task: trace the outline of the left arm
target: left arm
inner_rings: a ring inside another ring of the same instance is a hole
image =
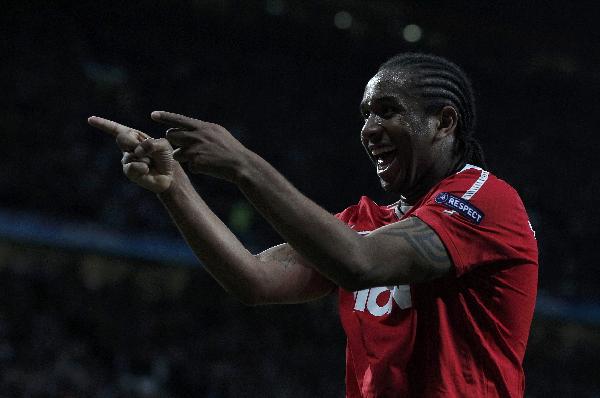
[[[369,287],[409,283],[427,280],[443,276],[451,270],[451,263],[445,248],[438,236],[428,225],[415,217],[382,227],[365,236],[361,236],[301,193],[268,163],[255,154],[250,154],[250,158],[241,169],[235,182],[249,200],[290,245],[308,259],[325,275],[342,287],[353,291]]]
[[[288,243],[325,276],[343,288],[350,290],[357,290],[368,287],[410,283],[435,278],[450,272],[451,262],[442,243],[436,233],[423,222],[414,217],[379,229],[367,236],[361,236],[302,194],[266,161],[244,147],[221,126],[166,112],[154,112],[151,117],[156,121],[177,127],[167,132],[167,138],[173,145],[178,147],[176,159],[188,163],[192,172],[212,175],[235,183],[257,209]]]

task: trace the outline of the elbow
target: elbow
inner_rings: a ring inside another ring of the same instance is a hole
[[[339,281],[341,287],[346,290],[351,291],[358,291],[370,288],[394,285],[405,285],[430,280],[444,275],[437,275],[425,274],[423,270],[411,263],[407,260],[405,263],[393,268],[386,264],[371,262],[366,262],[356,266],[352,271],[347,273],[342,280]]]
[[[338,278],[337,284],[342,288],[347,291],[353,292],[362,290],[367,288],[374,287],[373,283],[370,283],[368,279],[362,274],[358,274],[360,275],[354,273]]]
[[[251,307],[268,304],[268,301],[261,295],[255,292],[250,290],[239,291],[235,291],[228,290],[227,292],[238,301],[245,306]]]
[[[398,267],[394,271],[390,266],[374,260],[373,256],[356,256],[357,259],[337,269],[343,269],[334,281],[345,290],[354,292],[370,288],[391,285],[412,283],[416,278],[412,275],[413,267],[407,265],[398,270]]]
[[[338,286],[345,290],[350,292],[354,292],[362,290],[367,287],[366,286],[366,285],[357,281],[353,279],[349,279],[345,280],[341,280],[337,282]]]
[[[330,279],[334,280],[340,287],[347,291],[358,291],[377,286],[379,278],[377,274],[381,271],[381,267],[376,267],[373,260],[377,257],[373,255],[373,249],[367,244],[370,242],[362,238],[358,243],[344,251],[343,258],[331,268],[339,271],[335,277]]]
[[[335,281],[340,287],[347,291],[359,291],[368,288],[373,287],[375,282],[373,273],[367,262],[358,260],[348,263],[343,267],[339,267],[344,270],[338,275]]]

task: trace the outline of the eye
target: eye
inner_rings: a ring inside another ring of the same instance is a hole
[[[366,120],[373,114],[374,114],[383,119],[389,119],[393,117],[398,114],[402,113],[402,107],[393,99],[383,98],[385,99],[378,99],[369,103],[361,105],[360,111],[361,119]]]
[[[379,116],[385,119],[389,119],[399,112],[399,109],[396,107],[387,105],[383,105],[379,110],[378,115],[379,113]]]

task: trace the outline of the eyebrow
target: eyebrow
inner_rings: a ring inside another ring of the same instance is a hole
[[[398,97],[391,95],[386,95],[384,96],[378,96],[370,99],[370,103],[374,103],[389,102],[387,101],[393,102],[403,110],[405,110],[406,109],[404,105],[398,101]],[[359,109],[361,113],[368,104],[366,101],[361,101],[359,108]]]

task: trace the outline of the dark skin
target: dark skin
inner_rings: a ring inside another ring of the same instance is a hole
[[[413,204],[425,194],[434,185],[454,170],[458,161],[448,145],[452,144],[457,124],[458,116],[454,108],[447,106],[434,115],[428,115],[425,111],[421,100],[410,91],[411,80],[409,75],[396,72],[382,71],[373,77],[368,83],[361,103],[360,110],[365,122],[361,132],[361,141],[369,156],[376,165],[382,188],[388,191],[400,193],[408,204]],[[380,157],[373,156],[373,151],[380,151],[394,148],[392,152]]]
[[[120,149],[124,152],[123,167],[127,177],[141,186],[156,193],[188,242],[206,268],[225,289],[248,304],[296,302],[311,300],[327,294],[337,286],[351,290],[424,281],[445,275],[451,271],[451,262],[438,236],[424,223],[415,217],[382,227],[365,236],[360,236],[302,194],[266,161],[246,148],[222,126],[167,112],[152,112],[152,119],[170,127],[164,140],[147,138],[145,134],[105,119],[93,117],[88,120],[91,125],[115,136]],[[366,116],[361,138],[372,159],[377,163],[377,150],[392,150],[380,164],[379,176],[384,188],[404,195],[409,202],[416,200],[435,184],[450,174],[456,162],[451,152],[457,122],[455,109],[448,107],[433,115],[425,115],[394,73],[378,73],[367,85],[361,106]],[[211,175],[234,183],[287,242],[254,256],[247,251],[234,235],[214,214],[191,185],[180,164],[186,164],[191,172]]]

